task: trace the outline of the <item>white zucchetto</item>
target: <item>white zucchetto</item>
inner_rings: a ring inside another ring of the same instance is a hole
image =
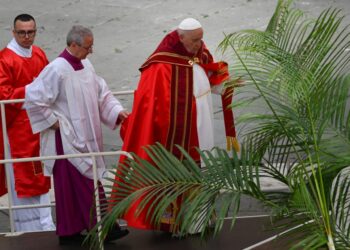
[[[197,20],[193,18],[187,18],[185,19],[179,24],[178,29],[183,30],[194,30],[202,27],[201,23]]]

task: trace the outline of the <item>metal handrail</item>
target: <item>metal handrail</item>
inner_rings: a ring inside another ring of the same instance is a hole
[[[21,103],[25,101],[25,99],[11,99],[7,100],[0,100],[0,104],[8,104],[17,103]],[[127,91],[117,91],[111,93],[114,95],[129,95],[134,93],[134,90],[129,90]]]
[[[96,162],[96,157],[101,156],[124,155],[128,157],[132,157],[129,153],[122,151],[115,151],[92,153],[72,154],[66,155],[62,155],[39,157],[22,158],[12,159],[6,159],[10,156],[8,148],[9,143],[8,142],[5,107],[6,104],[23,103],[26,99],[14,99],[10,100],[0,100],[0,107],[2,130],[3,134],[4,154],[4,159],[0,160],[0,164],[33,161],[39,161],[59,159],[76,158],[87,157],[91,157],[93,162],[93,176],[95,192],[97,222],[101,221],[100,203],[98,191],[98,182]],[[8,207],[0,207],[0,210],[9,210],[9,214],[11,233],[8,235],[16,235],[14,230],[13,211],[15,209],[34,208],[47,207],[52,206],[51,204],[43,205],[29,205],[13,206],[12,195],[12,190],[10,186],[10,181],[9,166],[5,167],[6,171],[6,175],[8,196]],[[133,89],[128,91],[124,91],[112,92],[113,95],[129,95],[134,93]],[[99,226],[99,233],[101,228]]]
[[[131,154],[127,152],[123,151],[110,151],[108,152],[89,153],[73,154],[51,156],[33,157],[23,158],[0,160],[0,164],[13,163],[35,161],[55,160],[60,159],[76,158],[89,157],[94,158],[100,156],[126,155],[128,158],[132,158]],[[12,205],[8,207],[4,206],[0,207],[0,210],[6,210],[10,208],[15,209],[31,208],[42,207],[50,207],[53,205],[48,204],[46,205],[20,205],[12,206]]]

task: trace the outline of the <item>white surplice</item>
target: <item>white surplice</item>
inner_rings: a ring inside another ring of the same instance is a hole
[[[28,113],[32,127],[34,133],[40,132],[41,138],[41,156],[56,155],[55,131],[48,128],[58,121],[59,122],[64,154],[72,154],[92,152],[101,152],[103,148],[101,122],[112,129],[116,129],[116,123],[119,113],[123,108],[119,101],[112,94],[103,78],[99,77],[88,59],[81,60],[85,69],[75,71],[66,59],[58,57],[48,65],[34,81],[31,85],[26,86],[25,107]],[[68,159],[78,170],[81,174],[88,178],[93,179],[92,162],[90,157],[83,158],[72,158]],[[98,177],[101,178],[105,171],[105,165],[102,157],[97,157],[97,165]],[[46,170],[51,175],[54,161],[45,161]]]

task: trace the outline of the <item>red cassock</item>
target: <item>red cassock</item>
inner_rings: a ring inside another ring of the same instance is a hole
[[[19,56],[11,50],[7,48],[3,49],[0,53],[0,100],[17,99],[21,99],[25,97],[25,86],[33,81],[34,78],[38,76],[41,71],[48,63],[45,53],[38,47],[32,45],[32,58],[27,58]],[[38,134],[33,135],[28,117],[25,109],[22,109],[22,103],[16,104],[8,104],[5,106],[6,116],[6,124],[11,153],[12,158],[18,158],[39,156],[39,149],[40,143]],[[43,170],[41,162],[27,162],[23,163],[14,163],[15,188],[17,196],[22,198],[40,195],[48,192],[50,188],[50,178],[43,175]],[[0,165],[0,195],[7,193],[4,167]],[[3,140],[1,140],[0,147],[0,157],[4,160],[4,149]],[[3,139],[2,128],[1,126],[0,138]]]
[[[177,32],[175,31],[166,36],[155,51],[141,67],[141,78],[134,96],[133,110],[131,114],[122,125],[121,131],[121,135],[124,141],[122,150],[134,153],[144,159],[150,160],[143,148],[148,145],[154,145],[157,141],[163,145],[179,159],[183,159],[181,152],[176,148],[176,144],[184,148],[195,160],[200,161],[199,155],[195,148],[199,146],[198,141],[196,118],[196,102],[193,93],[193,63],[204,64],[209,64],[213,62],[213,58],[203,43],[201,50],[197,55],[192,55],[187,52],[180,41]],[[135,212],[141,200],[137,200],[124,216],[128,223],[128,226],[145,229],[153,229],[155,228],[146,217],[147,209],[141,212],[137,218]],[[171,221],[166,221],[159,226],[161,230],[169,231],[173,230]],[[179,201],[174,203],[174,207],[178,205]],[[120,162],[124,162],[125,158],[121,158]]]

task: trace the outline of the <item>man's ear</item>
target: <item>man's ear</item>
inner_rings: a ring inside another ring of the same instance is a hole
[[[182,43],[184,39],[184,34],[179,34],[179,39]]]

